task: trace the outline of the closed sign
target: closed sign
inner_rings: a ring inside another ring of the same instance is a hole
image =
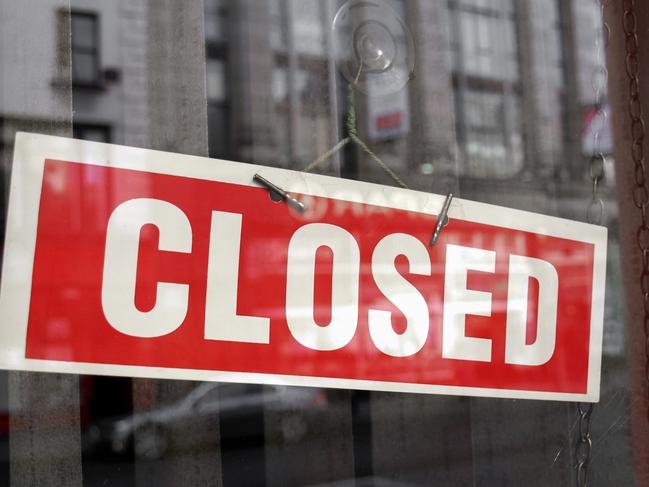
[[[499,397],[598,401],[606,253],[605,228],[458,199],[450,207],[448,223],[434,247],[428,245],[445,197],[441,196],[254,165],[22,133],[16,141],[0,299],[0,366],[12,369],[184,379],[231,381]],[[252,182],[257,172],[303,201],[308,209],[303,214],[270,199],[268,191]]]

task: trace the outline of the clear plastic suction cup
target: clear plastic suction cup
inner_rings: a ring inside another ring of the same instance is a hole
[[[414,70],[415,58],[414,44],[411,33],[402,19],[386,4],[379,0],[349,0],[338,11],[332,24],[336,64],[346,80],[357,89],[370,95],[384,95],[397,92],[403,88],[409,80]]]

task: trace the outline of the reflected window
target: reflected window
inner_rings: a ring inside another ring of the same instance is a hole
[[[218,58],[208,58],[206,64],[206,77],[207,97],[210,102],[219,103],[224,103],[226,99],[226,79],[225,75],[226,69],[223,59]]]
[[[206,84],[208,127],[209,153],[210,157],[228,159],[233,157],[230,148],[230,104],[228,100],[228,41],[225,29],[228,18],[228,12],[225,0],[207,0],[205,4],[206,70]]]
[[[99,37],[99,22],[97,14],[84,12],[72,12],[71,17],[71,42],[72,64],[72,79],[74,84],[78,86],[87,86],[96,87],[100,85]]]
[[[452,56],[453,78],[455,92],[457,133],[463,157],[463,172],[470,177],[511,177],[523,167],[522,135],[520,117],[522,99],[520,81],[520,68],[518,58],[518,42],[515,26],[515,14],[511,0],[488,2],[476,0],[457,0],[449,3],[455,28],[452,31]]]
[[[280,149],[280,164],[302,167],[328,148],[330,127],[328,127],[330,83],[336,83],[328,69],[328,53],[326,52],[325,25],[329,26],[331,22],[329,16],[334,14],[328,10],[332,6],[323,1],[313,0],[272,0],[269,4],[270,32],[271,46],[274,52],[274,63],[271,81],[271,92],[274,105],[276,123],[273,124],[273,137],[276,144]]]
[[[106,125],[90,124],[79,123],[74,122],[73,133],[74,138],[99,142],[104,142],[106,143],[111,142],[111,131],[110,127]]]
[[[292,11],[292,26],[294,30],[294,44],[297,51],[305,54],[317,56],[324,55],[324,38],[322,12],[323,3],[318,0],[290,0],[292,3],[291,7]]]
[[[222,42],[226,37],[227,7],[226,0],[205,0],[204,5],[205,27],[205,36],[206,42]]]
[[[325,46],[323,16],[325,12],[325,3],[318,0],[271,0],[269,4],[271,46],[277,51],[292,51],[309,56],[323,56],[325,52]]]

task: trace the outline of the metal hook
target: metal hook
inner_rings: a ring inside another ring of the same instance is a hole
[[[429,244],[430,247],[434,246],[438,240],[442,229],[444,227],[448,224],[448,213],[453,196],[452,192],[447,195],[441,211],[438,217],[437,223],[430,241]]]
[[[253,176],[253,180],[257,182],[271,192],[275,194],[280,197],[282,201],[286,202],[290,207],[301,213],[306,212],[306,207],[304,203],[298,200],[285,191],[263,177],[257,173]]]

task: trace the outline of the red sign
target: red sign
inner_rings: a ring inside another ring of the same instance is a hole
[[[379,205],[382,187],[241,164],[40,136],[19,138],[15,161],[0,308],[15,324],[3,323],[0,338],[6,343],[19,342],[9,325],[24,328],[23,350],[1,350],[0,363],[6,367],[124,375],[244,381],[485,396],[594,400],[598,397],[606,231],[598,227],[459,200],[451,206],[450,219],[435,246],[428,246],[437,218],[429,209],[431,195],[389,188],[384,203]],[[255,171],[286,187],[307,177],[312,189],[291,193],[308,204],[304,215],[270,199],[267,191],[251,182]],[[10,266],[30,244],[33,252],[30,283]],[[351,200],[324,194],[321,188],[334,185],[359,192]],[[35,206],[21,216],[34,219],[34,229],[17,228],[21,206]],[[28,294],[27,305],[17,311],[16,296],[21,285]],[[35,173],[21,169],[33,163],[41,169]],[[396,196],[402,197],[400,204],[385,204]],[[438,212],[443,198],[433,197]]]
[[[376,117],[376,127],[378,131],[382,130],[398,128],[401,126],[402,120],[402,112],[395,112],[391,113],[385,114]]]

